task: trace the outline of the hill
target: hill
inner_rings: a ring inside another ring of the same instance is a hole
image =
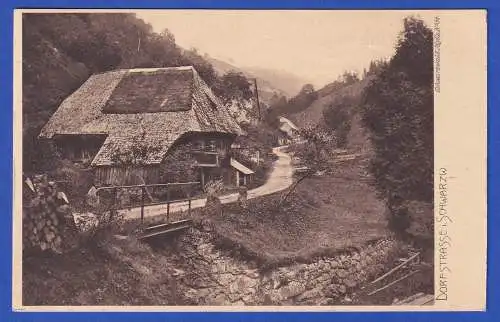
[[[285,97],[286,96],[291,96],[295,95],[299,92],[303,85],[309,82],[309,81],[302,78],[287,71],[275,69],[259,67],[242,67],[251,75],[253,75],[259,78],[267,81],[277,88],[286,93]]]
[[[310,125],[324,125],[323,116],[324,111],[329,107],[333,105],[343,98],[348,97],[354,103],[350,109],[351,127],[347,139],[348,143],[347,147],[354,152],[363,153],[369,151],[370,147],[369,141],[364,129],[361,124],[357,106],[361,99],[364,90],[373,77],[368,77],[348,85],[343,85],[338,82],[334,82],[316,91],[317,97],[308,107],[296,113],[286,114],[298,127],[304,127]]]
[[[318,97],[306,109],[298,113],[293,114],[288,116],[298,125],[303,126],[310,124],[318,124],[321,122],[323,115],[323,111],[341,97],[346,96],[356,98],[360,98],[364,89],[370,80],[366,77],[365,79],[346,86],[335,86],[335,83],[330,84],[317,91]]]
[[[287,72],[257,67],[244,68],[238,67],[232,64],[219,59],[214,58],[204,54],[204,59],[211,63],[217,73],[221,75],[231,71],[239,72],[250,78],[256,78],[259,91],[259,97],[262,102],[269,105],[271,100],[275,95],[280,96],[291,97],[297,93],[305,82],[305,81],[294,75]]]

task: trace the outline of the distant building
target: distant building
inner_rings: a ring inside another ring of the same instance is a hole
[[[243,132],[239,125],[192,66],[183,67],[119,70],[93,75],[77,90],[62,103],[41,131],[40,138],[51,140],[61,152],[64,158],[91,166],[95,171],[95,175],[99,185],[110,184],[124,184],[131,175],[141,176],[147,184],[161,181],[161,169],[176,168],[175,160],[168,160],[167,156],[179,149],[189,154],[198,168],[199,180],[203,184],[213,179],[223,179],[226,184],[237,184],[236,179],[232,180],[231,146],[235,138]],[[134,157],[131,165],[116,160],[116,154],[129,153]]]
[[[293,122],[286,118],[281,116],[279,119],[280,124],[279,129],[280,133],[278,136],[278,144],[281,145],[287,145],[293,142],[300,140],[300,137],[298,133],[299,129]]]

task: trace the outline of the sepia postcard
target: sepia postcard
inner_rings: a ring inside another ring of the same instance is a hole
[[[18,9],[14,15],[14,114],[13,311],[482,311],[486,309],[486,10],[66,10]]]

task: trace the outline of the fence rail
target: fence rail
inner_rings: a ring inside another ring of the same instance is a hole
[[[113,195],[113,199],[111,207],[109,210],[117,210],[121,209],[118,204],[118,190],[137,189],[141,189],[140,199],[141,219],[141,225],[144,221],[144,214],[145,206],[160,205],[167,205],[167,224],[170,219],[170,205],[174,203],[184,202],[188,202],[188,216],[191,216],[191,203],[195,198],[188,189],[186,198],[171,198],[170,192],[170,188],[192,186],[201,185],[201,182],[181,182],[179,183],[170,183],[148,184],[131,185],[111,186],[98,187],[95,192],[97,196],[101,191],[112,191]],[[150,203],[146,203],[146,193],[148,188],[154,188],[156,187],[162,187],[167,188],[166,195],[167,195],[166,200],[155,201]]]

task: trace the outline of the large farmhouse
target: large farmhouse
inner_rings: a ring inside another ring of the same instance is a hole
[[[176,156],[181,156],[184,160],[192,157],[199,181],[203,184],[213,179],[223,179],[226,184],[240,185],[240,180],[235,180],[235,174],[242,171],[232,166],[230,147],[235,137],[244,133],[237,123],[207,85],[199,76],[193,66],[184,67],[120,70],[93,75],[77,90],[64,101],[41,131],[40,138],[49,139],[57,146],[63,157],[77,163],[87,164],[94,168],[97,185],[124,185],[131,176],[140,176],[147,183],[170,182],[174,179],[165,175],[176,171],[181,176],[185,172]]]

